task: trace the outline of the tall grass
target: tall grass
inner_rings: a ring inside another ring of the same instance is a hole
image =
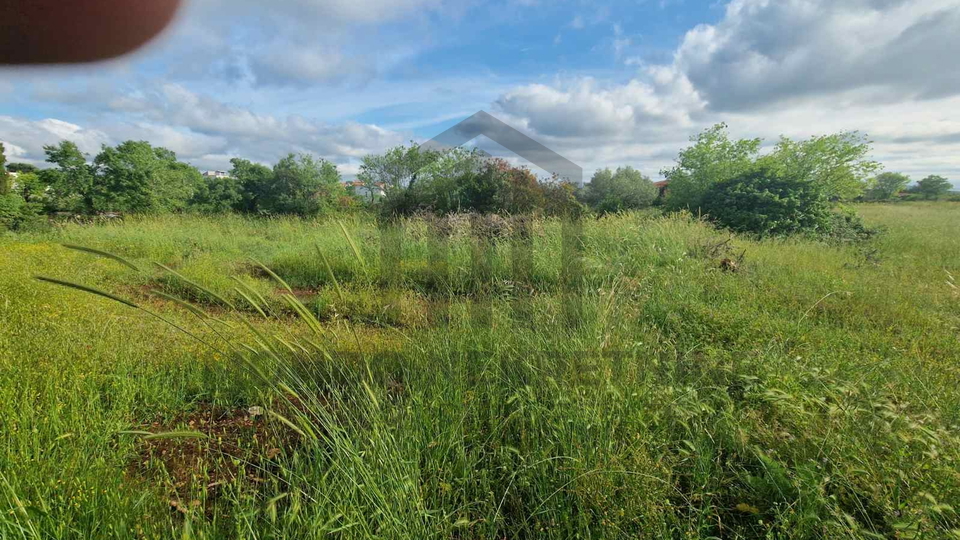
[[[685,217],[613,216],[585,223],[581,319],[573,326],[565,319],[560,284],[560,223],[539,223],[529,287],[514,284],[509,242],[491,247],[491,277],[498,285],[481,298],[471,284],[469,237],[449,240],[449,274],[439,287],[430,266],[430,239],[421,222],[407,224],[399,276],[382,275],[379,232],[372,222],[249,221],[244,219],[152,218],[102,227],[69,227],[53,236],[0,239],[8,264],[0,280],[0,389],[2,440],[0,490],[9,509],[0,519],[4,537],[98,537],[429,538],[946,538],[957,535],[960,494],[958,420],[959,298],[946,275],[960,275],[957,207],[941,205],[869,206],[867,218],[890,229],[875,246],[836,246],[802,240],[749,241]],[[256,461],[261,473],[231,479],[229,489],[209,486],[202,466],[187,487],[166,484],[174,474],[156,463],[134,468],[145,442],[128,431],[144,430],[154,419],[171,419],[206,402],[233,408],[264,407],[266,432],[284,433],[279,454]],[[207,348],[166,324],[109,299],[29,280],[35,274],[109,290],[216,345]],[[79,244],[123,256],[143,272],[104,257],[63,249],[57,243]],[[737,273],[718,268],[726,246],[744,261]],[[169,498],[185,497],[209,503],[171,512]],[[191,300],[206,319],[156,292]],[[489,301],[489,317],[477,320],[473,309],[479,300]],[[159,261],[181,276],[149,266]]]

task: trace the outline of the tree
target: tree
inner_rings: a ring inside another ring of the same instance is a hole
[[[545,208],[545,192],[535,173],[524,167],[512,167],[506,162],[501,159],[504,181],[497,205],[500,211],[510,214],[526,214]]]
[[[339,204],[340,198],[346,196],[346,190],[341,181],[340,175],[335,165],[325,160],[302,154],[298,156],[290,154],[274,166],[272,179],[260,202],[262,209],[268,212],[280,214],[295,214],[303,216],[310,216],[329,211]]]
[[[127,141],[114,148],[104,147],[94,161],[99,180],[95,186],[94,209],[98,211],[146,212],[163,212],[183,210],[202,180],[198,170],[187,164],[178,162],[174,153],[166,148],[155,148],[145,141]]]
[[[732,178],[715,183],[704,197],[703,210],[713,221],[736,232],[754,233],[762,236],[790,234],[799,232],[825,230],[829,228],[831,220],[831,205],[820,186],[784,172],[782,168],[766,163],[759,163],[754,167]]]
[[[358,179],[363,182],[368,191],[381,187],[386,191],[381,210],[386,216],[407,215],[420,210],[444,213],[462,209],[467,210],[478,201],[479,192],[465,193],[468,184],[485,181],[488,183],[503,180],[496,175],[505,173],[505,168],[498,173],[488,170],[485,179],[476,178],[486,166],[482,154],[476,151],[457,148],[444,151],[430,150],[415,146],[409,148],[400,146],[389,150],[383,155],[364,156]],[[481,189],[480,184],[476,184],[473,189]],[[474,201],[469,202],[465,197]]]
[[[159,164],[157,175],[153,180],[151,188],[154,199],[153,207],[154,211],[181,211],[186,209],[195,193],[203,184],[203,178],[198,169],[189,164],[178,161],[174,152],[164,148],[154,148]]]
[[[673,168],[661,170],[661,174],[669,181],[669,191],[666,198],[665,204],[668,209],[676,210],[685,208],[695,210],[702,205],[704,196],[714,184],[734,177],[749,169],[758,155],[761,143],[761,139],[744,139],[736,141],[730,140],[725,123],[719,123],[691,138],[692,146],[681,151]]]
[[[10,192],[11,184],[10,179],[5,166],[6,162],[5,149],[3,143],[0,143],[0,195],[5,195]]]
[[[25,163],[16,163],[8,163],[6,166],[6,170],[9,172],[15,172],[19,174],[28,173],[37,173],[41,170],[34,165]]]
[[[389,150],[383,154],[363,156],[357,178],[364,183],[367,189],[372,191],[381,186],[388,192],[410,187],[416,181],[420,172],[438,160],[442,154],[436,151],[423,149],[413,143],[410,147],[398,146]]]
[[[0,231],[11,229],[16,229],[22,214],[25,203],[19,195],[12,193],[0,193]]]
[[[899,173],[889,172],[885,172],[876,176],[874,180],[874,184],[869,193],[871,199],[878,200],[887,200],[891,199],[903,191],[910,182],[909,176]]]
[[[232,167],[229,175],[238,181],[241,195],[241,199],[236,206],[239,210],[252,213],[265,211],[262,207],[262,203],[269,189],[273,179],[273,170],[269,167],[240,158],[234,158],[230,160]]]
[[[43,197],[46,187],[41,180],[40,175],[31,172],[29,173],[20,173],[16,180],[16,186],[12,191],[28,202],[40,202],[40,199]]]
[[[205,213],[224,213],[234,210],[240,210],[244,200],[241,181],[233,176],[222,177],[218,176],[209,176],[202,179],[189,204],[192,209]]]
[[[771,153],[763,158],[769,160],[772,166],[780,167],[785,174],[799,180],[814,183],[829,200],[849,200],[861,196],[869,186],[869,178],[882,167],[878,162],[867,159],[870,149],[870,143],[864,135],[854,131],[822,136],[816,136],[804,141],[794,141],[786,137],[782,137]]]
[[[0,142],[0,230],[10,229],[15,230],[23,227],[39,217],[39,204],[28,204],[20,194],[12,191],[11,177],[7,172],[6,166],[5,146]],[[27,182],[31,182],[31,178],[25,178]]]
[[[926,199],[937,199],[951,190],[953,186],[950,181],[943,177],[938,175],[929,175],[918,182],[917,191]]]
[[[602,213],[617,212],[626,210],[643,208],[651,205],[657,196],[657,190],[649,178],[645,176],[637,170],[629,166],[618,168],[614,173],[609,169],[598,170],[586,187],[584,198],[587,203],[598,212]]]
[[[94,210],[95,186],[96,175],[93,167],[87,163],[84,155],[79,149],[76,144],[70,141],[62,141],[57,145],[48,145],[44,147],[48,162],[56,165],[56,169],[46,169],[41,174],[41,179],[51,187],[53,210],[60,210],[84,213],[90,212]]]

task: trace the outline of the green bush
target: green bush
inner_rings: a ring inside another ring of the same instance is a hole
[[[876,227],[870,227],[866,225],[861,216],[851,209],[841,209],[830,213],[826,228],[818,233],[821,237],[826,239],[844,243],[857,243],[870,240],[882,233],[883,229]]]
[[[583,207],[576,199],[572,186],[557,180],[540,180],[529,170],[522,167],[514,167],[502,159],[488,159],[482,162],[477,161],[472,169],[465,167],[454,174],[424,174],[408,185],[389,189],[386,196],[380,203],[381,214],[386,217],[407,216],[423,213],[430,213],[442,215],[460,212],[472,212],[480,214],[521,214],[530,213],[553,216],[582,212]]]
[[[0,230],[17,230],[34,229],[42,226],[45,222],[41,212],[43,207],[39,204],[26,202],[18,193],[9,193],[4,195],[0,195]]]
[[[782,235],[804,232],[828,231],[832,220],[830,204],[820,189],[813,184],[783,173],[779,168],[761,164],[748,171],[732,178],[716,183],[706,192],[702,208],[713,221],[736,232],[757,234],[761,236]]]
[[[13,229],[15,224],[20,217],[22,208],[25,203],[19,195],[11,194],[0,195],[0,228],[5,229]]]

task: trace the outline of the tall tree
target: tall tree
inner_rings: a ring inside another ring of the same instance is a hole
[[[62,141],[57,145],[48,145],[44,147],[48,162],[56,165],[56,169],[47,169],[40,177],[51,186],[54,209],[78,212],[83,213],[93,211],[94,207],[96,175],[93,167],[87,163],[84,155],[79,149],[76,144],[70,141]]]
[[[759,138],[752,139],[730,140],[726,124],[719,123],[691,138],[692,146],[681,151],[674,167],[662,170],[661,174],[669,181],[669,189],[665,203],[668,208],[676,210],[685,208],[695,210],[702,205],[704,194],[716,183],[737,176],[750,168],[759,154],[761,143]]]
[[[434,170],[432,166],[442,157],[442,153],[424,149],[414,144],[409,147],[403,146],[398,146],[389,150],[383,154],[369,155],[362,158],[358,179],[364,183],[368,190],[382,186],[388,192],[395,190],[406,188],[415,183],[420,175]]]
[[[953,187],[950,181],[943,177],[938,175],[929,175],[918,182],[917,191],[926,199],[936,199],[950,191]]]
[[[273,172],[271,168],[242,158],[234,158],[230,160],[232,167],[230,171],[230,176],[238,181],[241,194],[241,199],[236,206],[239,210],[251,213],[265,211],[263,204],[273,179]]]
[[[869,194],[871,199],[880,200],[887,200],[891,199],[903,191],[910,182],[910,177],[901,173],[889,172],[885,172],[876,176],[874,180],[874,184]]]
[[[304,216],[312,216],[329,210],[338,204],[340,198],[347,195],[336,167],[333,163],[304,154],[297,156],[290,154],[278,162],[273,169],[273,177],[263,198],[262,205],[266,211],[279,214],[296,214]]]
[[[192,166],[177,161],[175,153],[165,148],[155,148],[145,141],[126,141],[114,148],[105,146],[94,161],[98,178],[95,193],[95,209],[99,211],[146,212],[157,212],[176,211],[184,209],[201,181],[200,173]]]

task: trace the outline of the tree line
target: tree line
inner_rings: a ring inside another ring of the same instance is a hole
[[[704,214],[730,229],[761,234],[786,234],[802,231],[828,232],[851,221],[850,212],[837,212],[845,202],[856,200],[889,200],[906,191],[908,197],[934,199],[944,196],[952,187],[947,179],[932,174],[908,189],[910,178],[897,172],[881,172],[881,164],[868,158],[871,143],[859,132],[844,132],[797,141],[782,137],[769,152],[763,152],[761,139],[731,139],[725,124],[718,124],[691,138],[691,145],[680,151],[674,166],[660,171],[665,180],[660,187],[632,166],[598,170],[584,187],[576,187],[560,177],[540,178],[528,169],[466,149],[430,150],[414,144],[363,157],[356,182],[346,186],[335,164],[309,155],[287,155],[271,167],[240,158],[232,159],[229,175],[204,175],[170,151],[143,141],[126,141],[114,147],[105,146],[91,161],[70,140],[43,147],[49,167],[43,169],[27,164],[6,164],[0,144],[0,226],[15,229],[43,223],[46,215],[61,213],[75,214],[192,212],[314,216],[367,207],[385,216],[462,212],[557,215],[618,212],[659,205],[670,211],[687,210]],[[15,183],[6,171],[17,173]]]

